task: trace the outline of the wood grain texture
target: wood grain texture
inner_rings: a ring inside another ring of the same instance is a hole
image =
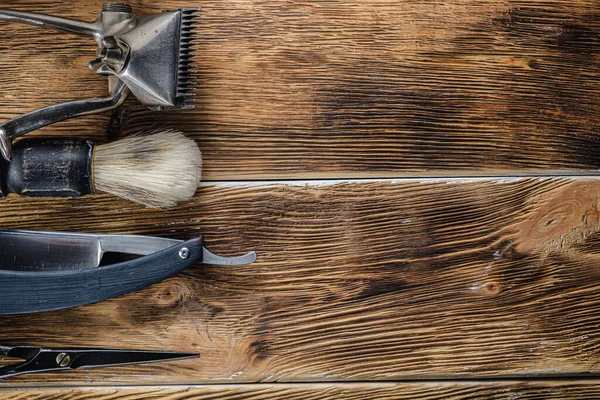
[[[315,182],[310,185],[225,185],[204,187],[192,202],[161,213],[106,196],[60,201],[9,199],[2,203],[0,226],[10,228],[135,233],[185,238],[204,232],[207,247],[220,254],[233,255],[256,249],[259,261],[246,267],[199,266],[145,290],[99,304],[43,314],[0,318],[0,343],[17,344],[35,343],[53,347],[117,347],[199,352],[202,358],[170,363],[15,378],[1,384],[135,384],[340,381],[531,376],[563,376],[599,374],[600,275],[598,265],[600,179],[549,179],[368,181],[360,183]]]
[[[513,382],[403,383],[307,384],[268,384],[185,386],[153,386],[108,388],[104,387],[86,388],[47,388],[43,389],[25,388],[0,390],[0,399],[18,400],[22,399],[33,400],[58,399],[73,400],[98,399],[113,399],[117,398],[126,400],[155,399],[181,400],[185,399],[212,400],[216,399],[235,400],[367,400],[443,399],[457,400],[480,399],[504,400],[509,399],[536,400],[557,399],[590,399],[600,397],[599,381],[582,382],[578,381],[554,382],[550,381],[534,382],[518,381]]]
[[[393,383],[404,379],[572,377],[594,377],[600,373],[599,299],[600,179],[504,179],[495,180],[462,179],[287,183],[223,183],[203,187],[192,201],[170,210],[155,211],[106,195],[57,200],[8,198],[0,202],[0,226],[8,228],[147,234],[185,239],[204,233],[208,248],[225,256],[256,250],[260,257],[254,265],[232,268],[200,265],[151,288],[92,306],[28,316],[0,317],[0,344],[41,344],[50,347],[114,347],[200,352],[201,358],[170,363],[26,376],[0,382],[0,397],[23,398],[272,398],[324,399],[415,398],[599,398],[597,381],[490,381]],[[119,113],[90,116],[54,125],[35,135],[81,136],[98,142],[161,125],[179,129],[198,141],[204,153],[205,180],[231,180],[458,175],[574,174],[595,172],[599,169],[600,9],[593,0],[453,0],[442,2],[422,0],[251,0],[164,1],[134,0],[138,12],[197,6],[203,7],[197,66],[197,109],[187,112],[153,113],[130,99]],[[51,103],[106,93],[106,81],[85,68],[96,52],[93,40],[2,22],[0,121]],[[102,5],[100,0],[86,0],[73,4],[46,0],[0,1],[0,6],[92,20]],[[100,384],[120,387],[73,387]],[[203,383],[236,385],[184,386]]]
[[[200,36],[198,40],[197,109],[189,112],[155,113],[144,109],[131,100],[117,120],[125,133],[160,125],[179,128],[198,141],[205,155],[205,180],[282,178],[391,177],[410,175],[468,175],[538,173],[561,170],[596,171],[599,166],[599,90],[600,8],[595,0],[453,0],[449,1],[345,0],[319,1],[297,0],[164,1],[134,0],[138,12],[198,6],[203,8]],[[87,70],[86,63],[95,56],[93,41],[12,24],[0,25],[2,65],[0,79],[3,83],[0,112],[1,120],[49,103],[106,92],[104,79]],[[16,3],[4,0],[0,6],[94,20],[102,0],[79,1],[76,8],[65,2],[29,0]],[[100,115],[63,123],[42,131],[46,134],[77,134],[97,140],[104,139],[109,116]]]

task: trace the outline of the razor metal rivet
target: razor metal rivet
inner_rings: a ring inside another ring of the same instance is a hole
[[[182,247],[179,252],[179,256],[183,259],[187,259],[189,256],[189,249],[185,247]]]
[[[56,362],[59,366],[64,367],[68,366],[70,363],[70,356],[66,353],[59,353],[56,358]]]

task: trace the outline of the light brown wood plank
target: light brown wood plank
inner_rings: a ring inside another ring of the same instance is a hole
[[[399,383],[295,384],[256,384],[234,385],[184,386],[150,386],[109,388],[105,387],[63,388],[50,388],[38,389],[32,388],[4,389],[0,390],[0,399],[18,400],[23,399],[33,400],[54,399],[82,400],[87,399],[171,399],[209,399],[238,400],[245,399],[260,400],[264,399],[307,400],[369,400],[440,399],[462,400],[471,399],[521,399],[525,400],[568,399],[588,399],[600,397],[599,381],[584,381],[557,381],[476,382],[449,382],[445,383],[433,382]]]
[[[20,383],[46,385],[107,382],[117,384],[216,383],[271,381],[290,382],[460,377],[559,376],[599,372],[600,280],[597,245],[600,240],[600,179],[541,179],[465,180],[441,180],[347,183],[315,182],[310,185],[225,185],[203,187],[193,201],[174,209],[158,212],[106,196],[59,201],[10,199],[3,201],[0,226],[8,228],[137,233],[186,238],[204,232],[208,248],[228,256],[255,249],[259,255],[256,264],[240,267],[199,266],[161,284],[111,301],[64,311],[0,318],[0,343],[71,347],[117,347],[201,352],[201,359],[142,366],[24,377],[3,384]]]
[[[295,0],[161,1],[137,0],[132,3],[140,13],[182,7],[203,6],[198,43],[198,108],[192,112],[154,113],[129,102],[122,114],[125,134],[159,124],[181,129],[199,142],[205,154],[205,180],[407,176],[412,175],[462,175],[540,173],[599,169],[599,90],[600,8],[595,0],[454,0],[446,2],[401,0],[344,0],[320,1]],[[87,70],[86,63],[95,56],[93,41],[12,24],[1,25],[2,49],[0,120],[49,103],[105,93],[105,80]],[[76,8],[65,2],[29,0],[16,3],[4,0],[0,6],[93,20],[101,5],[101,0],[79,1]],[[64,123],[44,130],[44,134],[75,134],[103,140],[109,116],[102,115]]]

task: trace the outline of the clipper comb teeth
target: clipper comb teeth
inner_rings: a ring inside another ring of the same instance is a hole
[[[194,95],[193,90],[195,85],[194,78],[191,68],[195,61],[194,57],[196,56],[193,40],[195,39],[195,30],[198,24],[198,20],[200,8],[185,8],[179,10],[181,14],[180,26],[178,66],[177,73],[176,106],[181,109],[189,109],[194,108]]]

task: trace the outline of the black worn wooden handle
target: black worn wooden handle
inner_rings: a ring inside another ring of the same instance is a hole
[[[203,237],[201,236],[158,252],[126,262],[84,270],[44,272],[0,270],[0,314],[20,314],[54,310],[78,306],[97,302],[122,295],[148,286],[161,281],[186,269],[201,261],[203,252]]]
[[[13,147],[13,162],[2,161],[2,178],[1,191],[3,196],[12,193],[32,197],[75,197],[91,193],[93,189],[92,180],[92,160],[93,144],[88,141],[76,139],[58,139],[29,138],[18,141]]]

